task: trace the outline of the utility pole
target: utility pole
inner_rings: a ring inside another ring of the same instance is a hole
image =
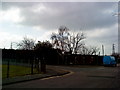
[[[10,49],[12,49],[12,43],[11,41]]]
[[[100,52],[98,54],[100,57]]]
[[[18,44],[15,42],[11,42],[10,47],[10,49],[13,49],[14,44]]]
[[[104,45],[102,45],[102,53],[104,57]]]
[[[112,47],[112,54],[115,54],[115,44],[113,44]]]

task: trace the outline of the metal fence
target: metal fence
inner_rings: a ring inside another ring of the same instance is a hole
[[[77,54],[74,54],[70,55],[64,55],[64,63],[68,65],[72,64],[77,65],[102,65],[103,64],[102,59],[103,57],[102,56],[94,55],[83,55]]]
[[[42,57],[38,56],[36,56],[35,51],[29,50],[8,50],[4,49],[3,51],[2,49],[2,78],[8,78],[17,76],[21,76],[26,75],[35,74],[39,73],[44,72],[46,71],[44,59],[43,61]]]

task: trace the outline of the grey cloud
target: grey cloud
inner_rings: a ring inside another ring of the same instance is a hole
[[[24,8],[29,7],[30,8],[32,6],[38,4],[36,3],[23,2],[2,2],[2,9],[5,10],[9,9],[11,7],[15,7]]]
[[[29,2],[25,3],[26,2],[22,3],[18,2],[20,3],[5,3],[3,4],[3,8],[6,9],[9,7],[14,6],[18,7],[22,9],[22,16],[26,17],[25,18],[25,20],[19,24],[21,24],[31,26],[41,26],[47,30],[51,29],[55,29],[59,27],[61,25],[66,25],[68,28],[76,30],[83,28],[81,29],[91,30],[97,28],[105,28],[110,26],[116,23],[115,18],[111,15],[113,14],[108,12],[104,13],[104,12],[108,10],[112,10],[116,8],[117,3],[109,2],[78,2],[65,2],[61,3],[57,2],[42,3],[43,5],[49,9],[51,10],[48,13],[47,11],[42,14],[38,12],[39,13],[32,12],[32,6],[36,6],[41,3],[33,3]]]
[[[96,37],[98,36],[94,37],[91,38],[89,36],[88,39],[92,40],[97,41],[102,44],[104,43],[104,44],[108,45],[112,45],[114,42],[114,44],[118,44],[118,32],[117,27],[111,28],[113,27],[108,27],[110,28],[106,30],[108,31],[102,34],[100,35],[102,36]],[[93,33],[94,33],[94,32],[93,31]]]

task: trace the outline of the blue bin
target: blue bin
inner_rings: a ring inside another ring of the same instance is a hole
[[[111,56],[104,56],[103,59],[103,65],[106,66],[116,66],[117,62],[116,63],[115,57]]]

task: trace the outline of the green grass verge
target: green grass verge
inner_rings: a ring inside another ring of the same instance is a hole
[[[31,74],[31,68],[29,67],[22,66],[10,65],[9,68],[9,77],[22,76]],[[2,78],[6,78],[7,76],[7,65],[2,65]],[[38,72],[34,67],[33,71],[34,73],[38,73]],[[1,67],[1,66],[0,65],[0,67]]]

